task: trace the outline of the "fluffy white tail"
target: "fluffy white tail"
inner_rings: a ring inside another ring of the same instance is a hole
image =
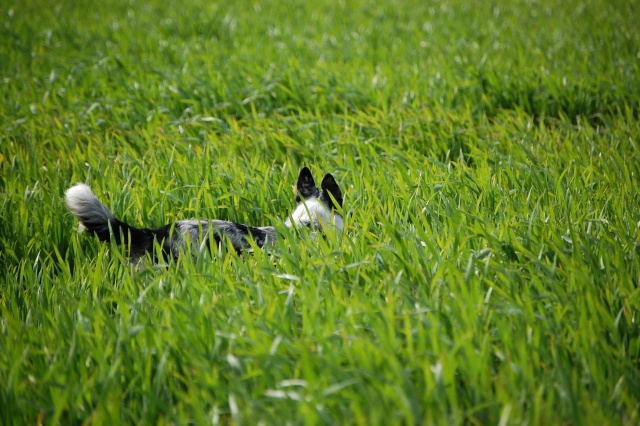
[[[65,194],[66,198],[66,202],[73,215],[78,219],[84,227],[97,234],[102,241],[102,237],[105,233],[108,241],[109,229],[109,223],[113,227],[115,227],[117,220],[107,207],[99,201],[93,193],[89,186],[81,183],[68,189]]]
[[[88,231],[98,236],[101,241],[113,241],[117,244],[126,244],[130,250],[130,256],[134,260],[153,250],[154,237],[159,236],[161,240],[168,236],[169,227],[164,227],[156,230],[143,228],[138,229],[117,219],[106,206],[99,201],[88,186],[84,184],[77,184],[66,191],[65,196],[67,205],[73,214]]]

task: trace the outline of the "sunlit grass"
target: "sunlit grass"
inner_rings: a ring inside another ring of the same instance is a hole
[[[364,424],[637,424],[640,397],[639,260],[639,26],[636,2],[504,2],[476,6],[468,2],[187,2],[22,2],[0,8],[0,100],[0,416],[3,424],[138,423],[250,424],[319,423]],[[124,249],[75,232],[76,223],[64,205],[63,192],[74,183],[87,182],[116,216],[134,225],[152,227],[185,218],[218,218],[259,226],[276,225],[284,237],[273,247],[240,257],[232,251],[202,253],[196,262],[129,265]],[[347,233],[316,239],[289,231],[281,224],[294,207],[294,185],[300,167],[309,165],[317,178],[332,172],[345,194]]]

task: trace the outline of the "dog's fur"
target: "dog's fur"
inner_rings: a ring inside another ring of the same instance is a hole
[[[213,237],[216,247],[227,238],[238,253],[250,248],[250,238],[259,247],[275,243],[277,236],[274,226],[255,227],[222,220],[183,220],[157,228],[136,228],[117,219],[106,206],[99,201],[88,186],[84,184],[77,184],[66,191],[66,203],[73,214],[88,231],[98,236],[100,241],[113,241],[118,244],[127,245],[130,249],[129,256],[134,263],[147,253],[154,255],[154,247],[157,242],[161,248],[163,257],[177,259],[184,250],[186,243],[190,241],[191,253],[198,253],[201,247],[208,247]],[[342,193],[331,173],[324,176],[321,185],[321,190],[317,188],[310,170],[305,166],[300,172],[297,183],[296,209],[285,222],[286,227],[305,227],[324,233],[328,230],[343,231],[344,221],[337,207],[342,207]]]

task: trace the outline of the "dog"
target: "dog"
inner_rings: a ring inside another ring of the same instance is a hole
[[[87,230],[98,237],[100,241],[126,245],[129,249],[129,258],[134,264],[149,252],[157,262],[157,256],[154,252],[154,246],[159,246],[165,259],[171,258],[177,260],[190,242],[191,253],[197,253],[202,246],[210,247],[213,239],[218,248],[224,240],[228,239],[238,255],[251,248],[250,239],[259,247],[275,243],[278,237],[274,226],[256,227],[228,221],[214,219],[182,220],[156,228],[136,228],[116,218],[106,206],[98,200],[88,185],[80,183],[68,189],[65,193],[66,203],[71,212],[80,222],[80,230]],[[341,191],[332,174],[326,174],[321,183],[321,188],[317,188],[311,171],[305,166],[300,172],[297,182],[296,208],[286,220],[284,225],[290,228],[308,228],[315,232],[342,232],[344,228],[344,220],[341,214],[343,200]]]

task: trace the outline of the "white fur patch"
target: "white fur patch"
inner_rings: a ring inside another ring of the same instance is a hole
[[[315,198],[311,198],[299,203],[295,210],[286,221],[285,224],[288,227],[305,227],[309,224],[313,225],[316,229],[320,230],[327,226],[333,226],[338,232],[342,232],[344,225],[344,220],[339,214],[332,212],[330,208],[325,205]]]
[[[115,218],[108,208],[101,203],[86,184],[80,183],[68,189],[65,193],[65,197],[66,203],[74,216],[81,220],[82,225],[87,226],[87,223],[108,225],[108,221],[115,221]]]
[[[86,203],[94,198],[96,198],[89,186],[82,183],[80,183],[68,189],[65,194],[66,198],[66,202],[69,207],[72,211],[77,211],[81,209],[82,205]]]
[[[344,228],[344,220],[342,216],[336,213],[334,213],[333,218],[334,218],[334,222],[333,223],[335,228],[338,232],[342,232]]]

